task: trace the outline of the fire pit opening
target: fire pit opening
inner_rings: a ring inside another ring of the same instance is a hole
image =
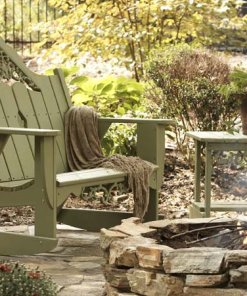
[[[220,220],[222,221],[212,220],[210,222],[202,223],[189,223],[187,224],[183,223],[169,224],[165,227],[160,229],[158,228],[156,232],[152,232],[147,234],[143,234],[143,236],[152,238],[156,240],[158,244],[166,245],[175,249],[183,248],[198,247],[212,247],[225,248],[233,250],[240,249],[247,249],[246,241],[247,233],[247,221],[231,220],[233,221],[224,221]]]
[[[247,296],[247,249],[245,239],[247,235],[247,219],[213,218],[164,220],[142,223],[137,217],[123,220],[121,225],[108,229],[101,229],[101,247],[105,255],[106,263],[103,268],[106,281],[105,293],[109,296],[132,295],[163,296]]]

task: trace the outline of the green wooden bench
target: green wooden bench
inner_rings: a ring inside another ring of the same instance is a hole
[[[71,192],[79,195],[83,187],[90,186],[112,184],[125,181],[126,174],[121,172],[110,169],[99,168],[75,172],[68,172],[65,150],[64,135],[64,115],[71,105],[69,93],[65,83],[62,71],[57,68],[52,76],[39,75],[32,72],[26,67],[13,49],[7,45],[0,38],[0,74],[1,78],[0,87],[0,207],[24,206],[29,205],[35,208],[35,236],[13,234],[13,233],[0,232],[0,254],[29,254],[47,251],[55,247],[57,243],[56,234],[56,225],[57,221],[91,231],[97,231],[103,227],[110,227],[120,223],[120,220],[131,216],[131,213],[77,209],[66,209],[61,207]],[[131,119],[99,118],[99,135],[101,140],[111,124],[116,122],[129,123],[136,123],[138,140],[137,150],[140,157],[160,166],[152,175],[150,181],[150,201],[145,220],[157,220],[158,193],[162,180],[164,161],[164,133],[167,126],[175,123],[167,119]]]

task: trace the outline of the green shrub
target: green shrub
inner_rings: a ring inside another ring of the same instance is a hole
[[[80,106],[85,105],[93,107],[96,112],[101,116],[108,117],[148,117],[147,111],[147,107],[149,104],[143,95],[144,93],[144,87],[141,83],[137,82],[133,79],[125,77],[118,77],[110,76],[103,78],[93,78],[86,76],[76,76],[78,70],[75,66],[70,68],[62,68],[72,95],[72,101],[75,106]],[[136,155],[136,126],[131,124],[112,124],[105,136],[102,142],[104,153],[108,155],[118,153],[126,155]],[[45,74],[52,74],[54,70],[48,70]]]
[[[77,106],[84,105],[92,106],[98,114],[103,116],[116,117],[127,116],[132,117],[141,112],[146,108],[142,104],[144,99],[143,96],[144,89],[141,83],[139,83],[132,79],[124,77],[109,77],[101,79],[90,78],[85,76],[81,76],[73,79],[70,83],[71,85],[76,86],[72,94],[72,103]],[[121,124],[115,124],[110,127],[103,140],[102,144],[104,152],[106,155],[118,153],[126,155],[135,155],[136,151],[135,147],[136,141],[136,129],[133,125]]]
[[[38,269],[32,270],[28,270],[25,266],[20,264],[16,262],[4,261],[0,261],[0,295],[5,296],[57,296],[57,291],[56,293],[57,287],[50,278],[46,276],[44,272],[40,271]]]
[[[137,152],[136,149],[137,136],[136,135],[136,126],[134,125],[120,124],[112,124],[102,142],[102,144],[103,150],[106,155],[119,154],[135,156]]]
[[[187,45],[179,45],[175,46],[170,46],[163,49],[154,50],[151,55],[149,61],[146,66],[147,79],[151,80],[153,87],[149,88],[147,95],[159,105],[164,116],[175,118],[179,123],[180,131],[184,132],[188,130],[225,130],[233,128],[237,112],[238,103],[232,96],[228,97],[224,96],[220,91],[222,85],[228,84],[230,70],[227,64],[219,56],[212,52],[200,49],[193,48]],[[178,137],[179,145],[183,140]]]
[[[246,69],[240,68],[236,68],[230,73],[229,78],[229,83],[221,87],[221,93],[227,97],[228,99],[230,96],[234,96],[235,98],[239,98],[242,96],[246,97],[247,91],[247,73]]]
[[[76,87],[72,94],[72,102],[76,105],[80,105],[85,104],[91,106],[100,114],[106,116],[114,116],[118,115],[122,116],[131,111],[131,113],[141,108],[141,101],[143,98],[143,93],[144,89],[141,83],[136,82],[134,79],[123,77],[109,77],[101,79],[90,78],[86,76],[81,76],[77,77],[70,82],[71,85],[75,85]]]

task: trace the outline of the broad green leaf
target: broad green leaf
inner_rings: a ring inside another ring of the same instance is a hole
[[[83,103],[87,103],[91,101],[91,98],[87,96],[80,94],[74,94],[76,95],[72,96],[72,102],[76,105],[81,105]]]
[[[76,85],[78,86],[83,84],[88,81],[89,81],[89,78],[86,76],[81,76],[77,77],[71,80],[70,83],[72,85]]]
[[[116,112],[120,115],[124,115],[126,112],[126,111],[123,107],[119,106],[116,111],[118,111]]]
[[[101,91],[101,94],[104,95],[111,91],[112,89],[113,91],[113,83],[108,83],[110,84],[105,85]]]
[[[61,67],[61,68],[63,71],[65,77],[69,77],[67,76],[72,75],[78,72],[79,68],[80,67],[75,66],[71,66],[73,67]]]

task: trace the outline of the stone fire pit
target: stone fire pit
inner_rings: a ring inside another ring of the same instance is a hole
[[[243,242],[243,228],[247,228],[247,222],[224,218],[217,219],[213,218],[195,219],[161,220],[141,224],[138,218],[123,219],[123,223],[108,230],[101,229],[101,247],[107,260],[103,268],[106,281],[105,291],[107,296],[130,296],[135,295],[158,296],[247,296],[247,251]]]

